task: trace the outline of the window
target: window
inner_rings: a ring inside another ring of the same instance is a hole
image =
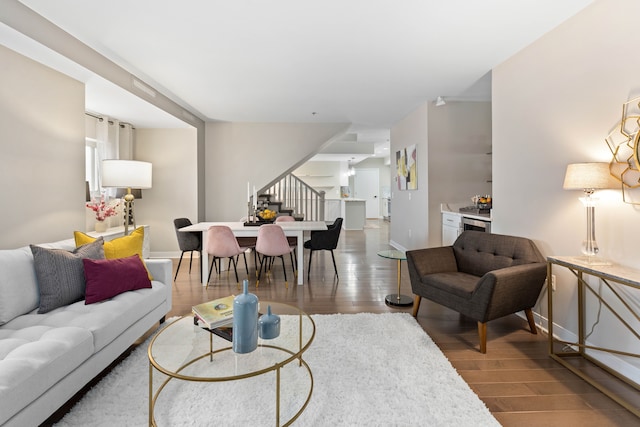
[[[85,138],[85,178],[87,182],[88,180],[92,198],[100,194],[98,173],[99,169],[98,160],[99,158],[97,150],[97,140],[90,138]]]

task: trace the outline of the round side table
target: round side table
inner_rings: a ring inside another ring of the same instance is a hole
[[[385,297],[385,303],[391,306],[402,307],[413,306],[413,299],[409,296],[400,294],[401,280],[401,262],[406,259],[406,254],[404,251],[396,250],[384,250],[378,252],[377,255],[385,258],[397,260],[397,278],[398,290],[397,294],[390,294]]]

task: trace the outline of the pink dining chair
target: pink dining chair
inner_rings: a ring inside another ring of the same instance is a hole
[[[241,253],[244,257],[246,270],[248,275],[248,269],[245,251],[249,248],[239,246],[237,239],[231,229],[227,226],[211,226],[207,232],[207,245],[206,249],[207,253],[213,257],[212,263],[209,272],[207,287],[208,288],[211,273],[217,260],[222,260],[224,257],[229,259],[229,269],[232,262],[233,265],[238,288],[240,285],[237,270],[237,259]],[[221,271],[221,263],[220,268],[216,267],[217,271]]]
[[[287,240],[293,252],[292,251],[295,262],[294,263],[294,273],[296,272],[297,260],[297,255],[295,251],[297,247],[297,237],[291,236],[286,236]],[[290,215],[284,215],[276,217],[275,222],[276,224],[284,222],[294,222],[295,218]]]
[[[284,222],[288,222],[295,221],[295,219],[293,216],[287,215],[284,215],[276,217],[275,223]]]
[[[283,255],[290,253],[292,265],[294,265],[292,253],[293,251],[288,242],[283,230],[279,225],[273,224],[264,224],[259,227],[256,245],[256,251],[263,256],[260,261],[260,267],[256,284],[256,287],[258,287],[263,268],[266,270],[270,263],[274,257],[279,257],[282,261],[285,282],[285,286],[288,287],[285,264]]]

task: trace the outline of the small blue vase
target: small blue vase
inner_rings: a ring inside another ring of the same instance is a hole
[[[265,339],[273,339],[278,337],[280,332],[280,316],[272,314],[270,304],[267,309],[267,313],[261,316],[260,317],[258,322],[259,324],[259,334],[260,338]]]
[[[257,348],[258,334],[258,300],[257,296],[248,292],[248,279],[243,280],[243,293],[234,298],[233,309],[233,324],[232,347],[234,352],[242,354],[252,352]]]

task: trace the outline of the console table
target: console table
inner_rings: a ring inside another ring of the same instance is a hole
[[[578,337],[576,343],[559,339],[553,335],[553,292],[549,285],[548,298],[548,329],[549,351],[552,358],[640,418],[640,386],[617,371],[597,360],[593,355],[606,353],[629,357],[640,358],[639,354],[612,348],[606,348],[587,344],[585,331],[586,291],[590,293],[607,313],[616,318],[620,326],[628,331],[631,337],[640,342],[640,334],[626,319],[633,317],[636,321],[640,321],[640,316],[637,310],[637,304],[629,301],[627,297],[610,283],[616,283],[625,287],[640,289],[640,271],[619,265],[613,264],[605,265],[591,262],[585,257],[573,257],[551,256],[547,258],[547,284],[552,283],[553,266],[565,267],[577,277],[578,319]],[[598,278],[612,295],[608,300],[585,279],[585,275]],[[582,361],[587,361],[616,378],[619,384],[612,388],[612,382],[603,381],[606,376],[601,370],[599,375]]]

